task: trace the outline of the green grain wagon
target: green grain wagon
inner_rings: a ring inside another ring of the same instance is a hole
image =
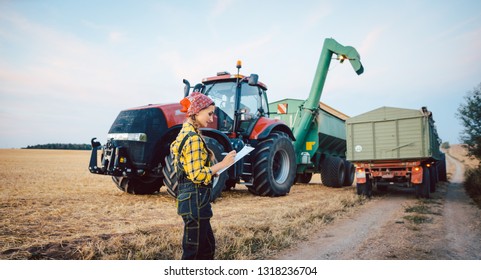
[[[305,144],[298,153],[299,156],[297,170],[298,168],[296,181],[300,183],[309,183],[313,173],[321,173],[322,180],[325,185],[335,187],[351,185],[354,179],[354,166],[345,160],[346,148],[346,141],[345,120],[349,118],[348,116],[320,101],[317,113],[313,119],[310,129],[305,131]],[[306,100],[292,99],[283,99],[269,104],[269,110],[272,117],[280,119],[285,123],[294,131],[296,130],[296,123],[301,116],[303,105]],[[339,168],[340,164],[344,168]]]

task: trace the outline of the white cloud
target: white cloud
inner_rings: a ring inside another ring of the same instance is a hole
[[[374,55],[376,55],[371,52],[378,46],[376,46],[379,42],[381,38],[388,28],[384,26],[377,26],[368,33],[364,38],[361,44],[357,49],[360,54],[369,55],[369,54]],[[361,55],[361,60],[363,56],[364,55]]]
[[[217,0],[213,8],[212,7],[211,16],[215,17],[223,14],[229,7],[233,5],[234,1],[232,0]]]
[[[304,18],[304,28],[310,29],[311,28],[318,25],[321,21],[324,18],[331,14],[333,10],[331,3],[332,2],[326,1],[320,1],[313,9],[308,12]]]
[[[119,43],[125,41],[125,35],[123,33],[115,31],[113,31],[109,33],[109,40],[114,43]]]

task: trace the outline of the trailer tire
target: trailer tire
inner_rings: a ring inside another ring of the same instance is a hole
[[[433,165],[429,168],[430,170],[430,178],[429,191],[432,193],[436,191],[436,184],[438,180],[437,179],[437,166]]]
[[[376,190],[380,192],[387,192],[388,188],[389,185],[385,183],[380,183],[378,182],[374,185],[376,185]]]
[[[415,185],[415,189],[416,197],[419,198],[428,198],[430,197],[429,192],[430,194],[430,175],[429,168],[423,167],[423,180],[421,184],[417,184]]]
[[[361,184],[359,183],[356,184],[356,188],[358,196],[359,195],[363,195],[369,198],[372,196],[372,187],[373,189],[372,183],[372,179],[371,181],[369,177],[366,177],[366,182]]]
[[[162,178],[157,177],[135,178],[137,177],[131,178],[118,177],[112,176],[113,181],[120,190],[128,193],[133,194],[144,195],[153,194],[159,191],[162,185]]]
[[[355,178],[355,169],[354,165],[350,162],[346,160],[344,160],[345,170],[345,176],[343,184],[343,186],[352,186],[353,183]]]
[[[311,181],[313,174],[311,173],[303,173],[301,174],[297,174],[296,177],[295,181],[296,183],[307,184]]]
[[[369,198],[373,197],[372,196],[373,186],[372,180],[369,178],[366,184],[366,187],[364,195]]]
[[[253,186],[248,186],[251,193],[262,196],[282,196],[287,194],[294,183],[296,172],[296,157],[293,145],[288,135],[282,132],[272,132],[269,137],[258,144],[255,149],[255,153],[252,158],[253,174]]]
[[[174,168],[172,155],[169,153],[165,158],[165,164],[162,170],[164,177],[164,183],[167,187],[168,193],[174,197],[177,197],[178,192],[178,188],[177,175]],[[222,190],[225,188],[225,184],[228,176],[226,172],[225,172],[214,178],[213,187],[211,193],[211,202],[215,201],[221,194]],[[204,140],[207,146],[215,155],[215,159],[214,164],[221,160],[223,157],[224,148],[218,141],[212,138],[208,137],[204,137]]]
[[[442,181],[447,182],[446,162],[445,158],[445,154],[443,152],[441,155],[441,159],[437,164],[439,169],[438,175],[439,173],[439,181]]]
[[[344,162],[342,158],[331,156],[327,156],[324,160],[323,165],[321,169],[321,176],[322,182],[325,186],[332,187],[342,187],[345,179],[345,171]]]

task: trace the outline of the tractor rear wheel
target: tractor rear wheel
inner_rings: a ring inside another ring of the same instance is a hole
[[[237,182],[235,181],[237,180],[232,179],[228,179],[225,184],[225,187],[223,191],[229,191],[235,188]]]
[[[227,170],[213,179],[213,187],[211,193],[211,201],[215,201],[216,198],[220,197],[221,193],[226,187],[226,182],[228,178]],[[226,155],[222,155],[225,151],[223,146],[219,142],[213,138],[208,137],[204,137],[205,142],[210,150],[214,153],[215,159],[212,165],[213,165],[221,161]]]
[[[153,194],[159,191],[162,185],[162,179],[158,177],[136,178],[138,177],[132,178],[117,177],[113,176],[112,179],[118,188],[123,191],[132,194],[141,194],[139,195]]]
[[[250,192],[261,196],[280,196],[288,194],[292,186],[296,175],[296,156],[292,142],[286,133],[279,132],[272,132],[268,138],[261,142],[256,146],[255,153],[252,158],[253,174],[253,185],[248,187]]]
[[[173,165],[173,159],[170,153],[165,157],[165,164],[162,170],[164,175],[164,183],[167,187],[168,193],[174,197],[177,197],[178,189],[177,175]],[[228,177],[227,173],[224,172],[218,176],[213,178],[213,188],[211,192],[211,201],[213,201],[220,196],[221,192],[225,188],[225,184]],[[223,146],[216,140],[212,138],[208,137],[204,137],[204,140],[207,146],[215,155],[215,159],[214,164],[222,160],[224,156],[222,154],[224,150]]]
[[[178,184],[175,170],[173,164],[173,158],[171,154],[169,153],[165,158],[165,163],[162,170],[164,177],[164,184],[167,188],[167,192],[173,197],[177,197],[177,192]]]

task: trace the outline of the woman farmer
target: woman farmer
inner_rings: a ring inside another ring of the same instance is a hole
[[[214,155],[207,147],[200,133],[200,128],[205,127],[213,121],[215,105],[212,99],[199,92],[194,92],[180,102],[183,107],[181,111],[186,112],[187,119],[177,137],[171,145],[171,151],[174,158],[173,162],[176,169],[178,182],[177,209],[184,222],[184,231],[182,244],[183,250],[182,259],[213,259],[215,251],[215,240],[210,221],[213,214],[210,201],[213,178],[218,171],[234,163],[236,152],[231,150],[220,163],[213,164]]]

